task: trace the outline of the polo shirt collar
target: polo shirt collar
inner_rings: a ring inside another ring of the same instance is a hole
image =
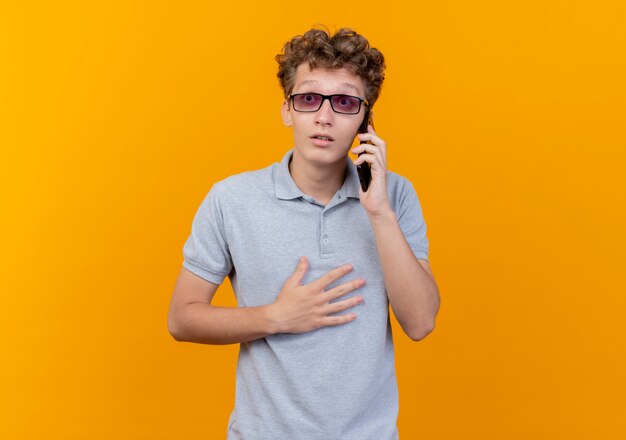
[[[275,193],[277,198],[286,200],[298,198],[306,195],[298,188],[289,171],[289,164],[293,155],[293,148],[286,152],[276,170],[274,184],[275,182]],[[359,199],[359,187],[360,185],[356,168],[351,159],[346,158],[346,176],[343,184],[339,191],[339,195],[343,195],[347,198],[354,198]]]

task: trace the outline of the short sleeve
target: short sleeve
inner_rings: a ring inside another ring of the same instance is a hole
[[[428,260],[429,243],[426,233],[427,230],[421,206],[417,194],[412,185],[408,180],[404,179],[399,196],[399,200],[396,209],[396,213],[399,225],[406,239],[416,258]]]
[[[191,234],[188,238],[183,248],[183,267],[200,277],[215,284],[221,284],[232,268],[232,260],[227,242],[219,187],[215,184],[199,207],[193,220]]]

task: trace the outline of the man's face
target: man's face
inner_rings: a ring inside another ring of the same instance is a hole
[[[358,114],[340,114],[332,110],[330,101],[326,99],[319,110],[312,112],[301,112],[294,110],[288,99],[283,103],[282,112],[283,120],[286,126],[292,126],[294,137],[296,153],[305,160],[320,166],[332,164],[345,159],[366,111],[366,105],[362,103]],[[318,68],[311,70],[306,62],[297,68],[292,94],[305,93],[317,93],[325,95],[342,94],[365,98],[365,87],[362,79],[345,69],[333,70]]]

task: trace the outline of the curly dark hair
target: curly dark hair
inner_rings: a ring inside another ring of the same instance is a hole
[[[308,63],[311,69],[315,68],[336,69],[344,68],[363,79],[366,88],[365,93],[371,107],[378,99],[384,78],[385,63],[383,54],[378,50],[370,46],[367,39],[349,28],[341,28],[333,36],[326,30],[312,29],[303,34],[294,37],[283,46],[282,53],[274,57],[280,66],[277,75],[284,92],[285,98],[292,92],[297,68],[303,63]]]

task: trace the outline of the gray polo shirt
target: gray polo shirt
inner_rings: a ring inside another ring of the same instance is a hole
[[[309,260],[309,270],[302,283],[309,283],[342,264],[351,263],[355,269],[327,289],[356,278],[364,278],[367,284],[341,299],[359,294],[364,297],[364,303],[349,310],[357,313],[357,319],[343,326],[327,327],[301,334],[278,334],[241,344],[238,359],[235,406],[230,418],[227,438],[232,440],[390,440],[398,438],[397,427],[398,397],[388,303],[382,269],[369,219],[359,200],[359,183],[354,164],[346,158],[347,172],[345,182],[326,206],[302,192],[291,177],[288,166],[294,150],[289,150],[280,162],[259,170],[234,175],[214,184],[199,208],[193,221],[191,234],[184,246],[184,267],[209,282],[220,284],[229,276],[240,307],[257,306],[272,303],[288,278],[292,275],[300,256],[305,255]],[[390,202],[409,245],[417,258],[428,259],[428,241],[420,203],[410,181],[388,170],[387,183]]]

